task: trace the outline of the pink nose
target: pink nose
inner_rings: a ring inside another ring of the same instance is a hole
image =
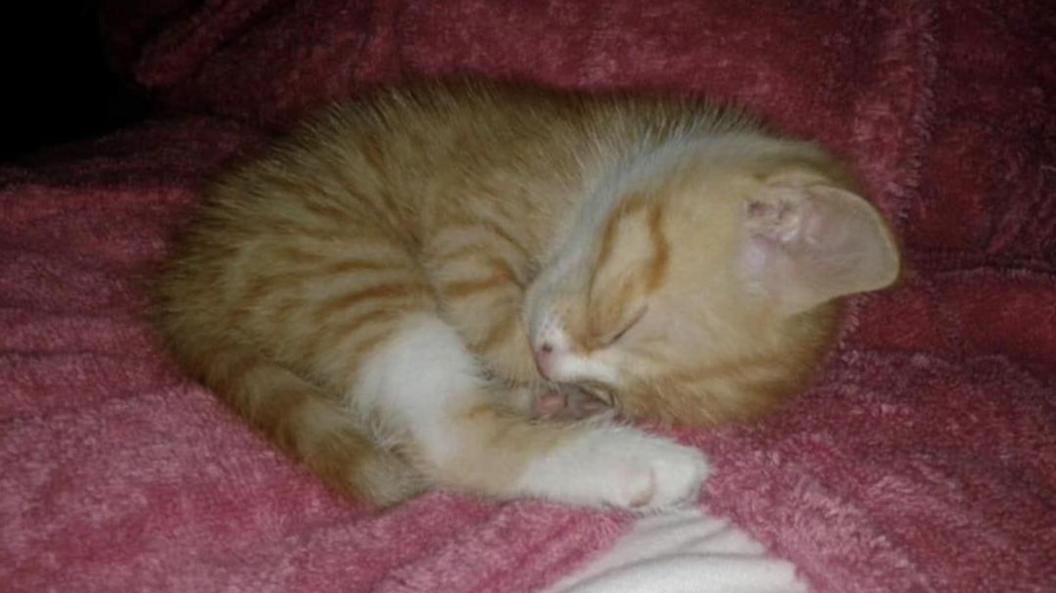
[[[540,374],[545,378],[549,378],[549,369],[552,359],[553,348],[551,344],[547,343],[543,343],[540,348],[534,351],[534,358],[536,366]]]

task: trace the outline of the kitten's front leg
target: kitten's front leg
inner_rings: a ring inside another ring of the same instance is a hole
[[[534,421],[510,412],[501,402],[507,397],[481,377],[475,357],[465,349],[460,336],[448,325],[433,315],[423,314],[408,318],[385,345],[365,360],[353,403],[365,415],[384,419],[393,434],[407,440],[400,445],[420,472],[436,485],[501,497],[535,496],[571,503],[654,511],[693,500],[709,469],[700,451],[634,429],[597,420],[571,423]]]
[[[532,384],[542,380],[536,368],[526,328],[520,316],[525,288],[526,255],[506,234],[486,225],[473,225],[469,227],[457,226],[440,230],[425,250],[429,277],[441,300],[445,317],[459,332],[471,350],[480,358],[491,373],[507,381],[519,384]]]
[[[682,504],[695,502],[701,484],[709,472],[709,467],[699,451],[628,427],[609,424],[602,424],[578,432],[547,453],[530,461],[517,482],[517,488],[527,494],[590,505],[603,505],[647,511],[663,509]]]

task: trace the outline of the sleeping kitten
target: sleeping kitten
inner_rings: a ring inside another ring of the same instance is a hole
[[[704,425],[755,415],[801,386],[829,342],[839,296],[886,287],[897,277],[899,263],[895,243],[878,213],[858,195],[848,172],[812,144],[776,138],[737,113],[690,102],[574,95],[469,84],[392,92],[335,108],[210,187],[206,204],[159,282],[158,325],[185,366],[243,416],[333,485],[382,505],[397,502],[429,487],[446,487],[500,497],[537,496],[565,502],[653,510],[694,497],[709,468],[700,452],[610,421],[605,413],[587,422],[549,421],[551,417],[591,415],[600,400],[628,417]]]

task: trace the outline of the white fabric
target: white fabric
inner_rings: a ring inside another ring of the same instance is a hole
[[[705,514],[698,509],[644,517],[609,550],[575,573],[565,578],[549,589],[545,593],[808,593],[808,588],[796,577],[794,565],[769,555],[761,544],[728,522]]]

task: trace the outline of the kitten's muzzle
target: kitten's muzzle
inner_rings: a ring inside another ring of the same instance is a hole
[[[552,344],[545,342],[538,348],[533,350],[533,357],[538,371],[545,379],[550,379],[550,372],[552,371],[554,350]]]

